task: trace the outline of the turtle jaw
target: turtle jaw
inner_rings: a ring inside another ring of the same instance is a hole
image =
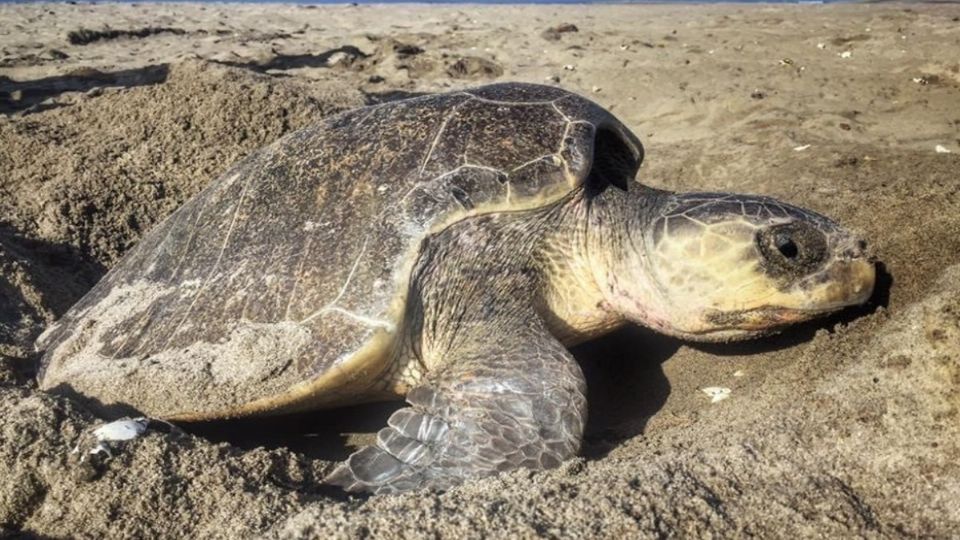
[[[666,331],[674,336],[695,341],[710,342],[746,340],[779,332],[788,326],[824,316],[847,307],[863,304],[872,296],[876,280],[876,265],[871,259],[864,256],[841,255],[837,257],[821,271],[814,274],[778,296],[782,299],[782,305],[774,303],[739,309],[704,309],[701,317],[691,317],[693,323],[682,330],[676,327],[673,332]]]
[[[720,342],[743,341],[779,333],[789,326],[823,316],[835,311],[835,308],[819,309],[796,309],[771,306],[739,311],[707,311],[703,317],[708,323],[698,332],[686,332],[678,336],[692,341],[705,342]]]
[[[647,279],[634,279],[625,287],[617,287],[614,303],[629,320],[668,335],[686,340],[702,342],[723,342],[753,339],[778,332],[789,326],[823,316],[849,306],[863,304],[871,297],[876,281],[875,262],[863,252],[863,241],[844,232],[831,239],[832,255],[819,269],[800,279],[786,280],[777,275],[771,275],[750,245],[744,243],[727,257],[689,258],[690,264],[680,264],[681,258],[673,252],[671,272],[663,272],[669,265],[662,257],[654,270]],[[684,281],[675,285],[673,276],[700,276],[699,281]],[[710,279],[710,271],[719,278]]]
[[[676,317],[658,316],[649,311],[640,316],[636,316],[629,318],[633,323],[650,328],[665,335],[687,341],[698,342],[724,342],[743,341],[775,334],[792,325],[826,315],[836,310],[836,308],[818,309],[801,309],[772,306],[764,306],[750,309],[734,310],[707,309],[698,315],[692,315],[688,317]]]
[[[865,303],[872,296],[876,280],[876,264],[872,259],[860,256],[856,257],[841,256],[834,260],[829,266],[799,283],[796,287],[805,293],[808,299],[808,309],[815,309],[825,311],[833,311],[847,306]]]
[[[632,322],[680,339],[701,342],[723,342],[747,340],[777,333],[789,326],[827,315],[847,307],[865,303],[872,295],[876,279],[875,262],[865,257],[838,256],[817,272],[785,288],[774,279],[766,279],[760,271],[752,278],[748,267],[744,267],[743,286],[729,289],[730,293],[711,297],[708,287],[687,291],[679,291],[654,279],[636,279],[626,286],[615,279],[611,303]]]

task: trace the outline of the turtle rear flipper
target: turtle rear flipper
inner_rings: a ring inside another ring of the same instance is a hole
[[[489,340],[494,333],[476,332],[474,339],[462,344],[452,355],[446,368],[406,396],[411,407],[398,410],[388,420],[389,425],[378,433],[376,445],[366,447],[353,454],[327,478],[327,482],[341,486],[348,491],[394,493],[424,488],[444,490],[462,483],[465,479],[481,477],[523,467],[537,470],[555,467],[578,452],[587,413],[585,381],[576,360],[540,323],[512,336]]]

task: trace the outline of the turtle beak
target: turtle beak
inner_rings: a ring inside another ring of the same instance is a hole
[[[871,260],[864,258],[860,258],[841,264],[837,264],[833,272],[836,276],[837,289],[834,293],[837,301],[844,305],[855,305],[864,303],[871,297],[876,283],[876,264]]]
[[[811,307],[827,311],[864,303],[872,296],[876,281],[876,259],[868,253],[866,241],[853,236],[837,249],[837,255],[816,277],[816,281],[824,284],[817,288],[811,299]]]

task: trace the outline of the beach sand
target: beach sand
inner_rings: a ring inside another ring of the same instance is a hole
[[[960,116],[960,5],[910,5],[378,6],[2,4],[0,16],[0,534],[51,537],[548,537],[787,536],[948,537],[960,534]],[[449,492],[351,498],[321,485],[319,478],[382,425],[394,404],[268,420],[210,424],[186,432],[158,425],[108,459],[81,462],[71,450],[84,433],[103,422],[78,403],[37,391],[32,340],[92,286],[149,228],[245,154],[327,114],[403,96],[508,80],[553,84],[584,94],[613,111],[647,146],[639,180],[664,189],[760,192],[820,211],[865,234],[883,269],[877,293],[868,305],[759,341],[727,345],[691,345],[633,328],[576,349],[590,381],[591,420],[582,456],[548,472],[521,471],[473,482]],[[732,397],[715,404],[699,389],[728,386]]]

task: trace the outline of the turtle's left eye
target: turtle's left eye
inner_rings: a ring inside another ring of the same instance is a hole
[[[757,245],[769,273],[779,276],[799,276],[818,269],[827,258],[827,241],[825,235],[813,225],[802,221],[796,221],[777,225],[763,229],[757,233]]]
[[[789,235],[785,233],[778,233],[774,238],[774,245],[783,256],[788,259],[794,259],[799,256],[799,248],[797,245]]]

